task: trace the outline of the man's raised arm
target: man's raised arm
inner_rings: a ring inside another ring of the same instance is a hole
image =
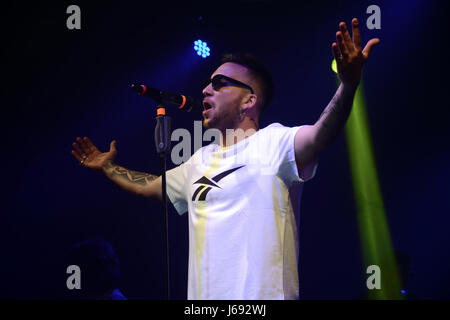
[[[79,162],[83,166],[96,171],[102,172],[112,181],[126,191],[134,194],[152,199],[159,200],[161,199],[161,178],[151,174],[130,170],[113,163],[117,153],[116,144],[115,140],[111,142],[109,152],[100,152],[90,139],[86,137],[82,139],[78,137],[76,142],[72,144],[73,147],[72,154]]]
[[[332,51],[337,63],[338,75],[341,83],[334,96],[316,123],[311,126],[306,126],[297,132],[295,139],[295,148],[296,160],[299,171],[315,161],[321,152],[327,147],[334,142],[343,128],[350,114],[354,96],[357,88],[359,84],[364,63],[366,62],[373,46],[377,44],[381,40],[375,38],[370,40],[362,51],[361,46],[360,34],[358,26],[358,21],[355,17],[352,21],[352,33],[353,39],[351,39],[345,23],[341,22],[339,25],[339,30],[336,34],[337,43],[332,43]]]

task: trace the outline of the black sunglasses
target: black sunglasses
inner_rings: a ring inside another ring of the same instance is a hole
[[[208,79],[205,84],[204,87],[205,87],[211,83],[213,88],[215,91],[219,91],[222,87],[231,86],[236,86],[245,88],[250,90],[253,95],[254,93],[253,89],[249,86],[239,81],[221,74],[216,74],[212,79]]]

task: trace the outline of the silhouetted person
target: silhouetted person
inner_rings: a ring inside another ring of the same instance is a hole
[[[77,265],[81,271],[81,289],[73,289],[71,293],[77,299],[104,300],[127,300],[125,296],[119,291],[120,267],[119,260],[115,253],[113,248],[110,243],[103,239],[99,238],[94,238],[76,244],[72,246],[68,255],[67,260],[67,265]]]

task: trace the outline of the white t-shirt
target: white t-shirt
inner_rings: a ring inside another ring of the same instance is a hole
[[[167,172],[167,193],[170,200],[180,215],[187,211],[189,215],[189,256],[188,279],[188,299],[298,299],[298,246],[297,225],[288,189],[296,182],[304,182],[314,176],[317,166],[306,176],[299,177],[295,160],[294,145],[294,137],[299,127],[290,128],[274,123],[232,146],[225,148],[212,144],[200,149],[185,163]]]

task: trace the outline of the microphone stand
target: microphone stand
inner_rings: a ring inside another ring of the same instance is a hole
[[[158,105],[157,110],[155,133],[155,143],[157,152],[161,159],[162,183],[162,203],[163,225],[164,246],[165,258],[166,280],[166,296],[167,300],[170,300],[170,287],[169,264],[169,248],[168,225],[167,200],[166,185],[166,159],[170,149],[171,121],[170,117],[166,116],[165,109],[162,105]]]

